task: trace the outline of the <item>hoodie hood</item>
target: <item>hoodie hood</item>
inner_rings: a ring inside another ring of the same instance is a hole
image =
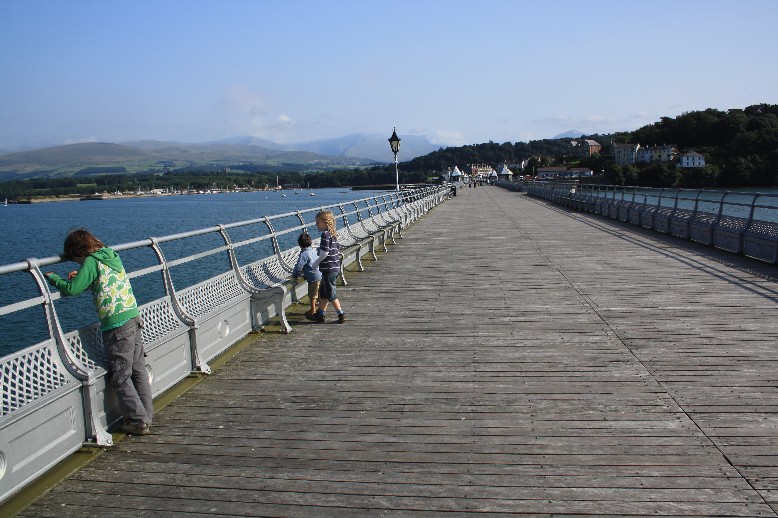
[[[116,252],[109,248],[105,247],[89,255],[101,263],[106,265],[116,272],[120,272],[124,269],[120,258]]]

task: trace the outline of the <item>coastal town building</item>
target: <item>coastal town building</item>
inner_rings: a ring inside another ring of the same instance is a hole
[[[544,167],[538,167],[536,170],[536,177],[539,179],[547,179],[561,176],[567,173],[567,168],[563,166],[548,166]]]
[[[614,162],[619,165],[631,165],[636,163],[638,152],[640,149],[640,144],[621,144],[617,143],[613,144],[614,152]]]
[[[682,168],[693,168],[702,167],[706,166],[704,157],[702,154],[692,151],[681,155],[678,166]]]
[[[590,156],[601,151],[602,146],[597,141],[589,139],[585,139],[581,140],[573,140],[570,142],[572,149],[571,156],[576,157],[583,157]]]
[[[670,145],[661,145],[663,146],[640,147],[637,152],[637,162],[643,163],[672,162],[676,154],[676,151],[674,147]]]
[[[537,168],[537,179],[566,178],[572,178],[593,176],[593,172],[591,169],[584,167],[580,167],[568,168],[564,166],[549,166],[547,167],[541,167]]]
[[[671,162],[675,159],[677,152],[674,146],[665,144],[660,146],[642,146],[638,143],[636,144],[613,144],[614,150],[614,162],[619,165],[632,165],[638,163],[648,163]]]
[[[514,174],[510,168],[504,163],[499,166],[498,171],[498,176],[500,180],[504,180],[509,181],[513,179]]]
[[[457,182],[461,180],[463,174],[456,165],[453,169],[449,167],[447,171],[444,175],[444,180],[452,182]]]
[[[471,170],[471,175],[481,177],[488,177],[494,170],[490,165],[486,164],[468,164]]]

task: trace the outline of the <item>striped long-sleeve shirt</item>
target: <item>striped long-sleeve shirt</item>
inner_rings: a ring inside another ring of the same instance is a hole
[[[321,256],[321,253],[326,253],[327,255],[321,262],[319,265],[319,269],[322,273],[329,272],[337,272],[340,270],[339,243],[336,237],[332,236],[326,229],[321,235],[319,250]]]

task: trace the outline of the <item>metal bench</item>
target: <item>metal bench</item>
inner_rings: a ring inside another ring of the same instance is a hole
[[[757,213],[749,226],[743,233],[743,255],[772,264],[778,263],[778,222],[770,221],[766,221],[755,219],[760,215]]]

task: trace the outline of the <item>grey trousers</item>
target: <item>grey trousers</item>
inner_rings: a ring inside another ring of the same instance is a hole
[[[153,401],[149,375],[145,365],[145,355],[141,330],[143,323],[141,317],[135,317],[120,327],[103,332],[102,336],[108,367],[108,380],[117,396],[119,407],[125,419],[135,422],[151,423],[153,416]]]

